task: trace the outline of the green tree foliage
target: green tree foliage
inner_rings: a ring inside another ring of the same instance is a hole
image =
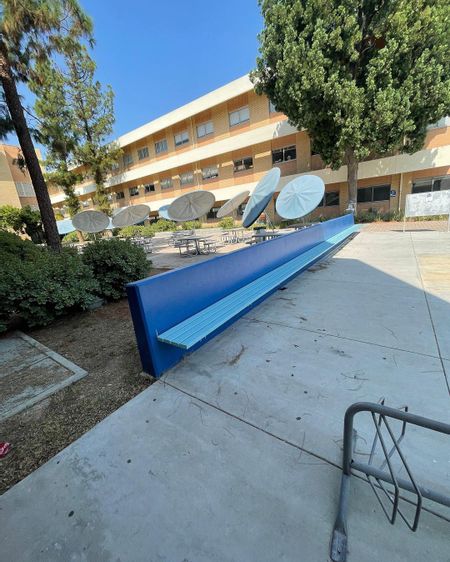
[[[77,53],[71,51],[67,53],[67,75],[66,79],[67,97],[72,117],[72,131],[77,140],[74,150],[75,160],[87,170],[88,177],[92,178],[96,186],[95,202],[100,210],[110,213],[110,205],[105,184],[108,176],[116,164],[121,154],[121,150],[115,142],[108,142],[113,130],[113,125],[115,120],[113,107],[114,95],[110,85],[105,88],[95,79],[96,64],[91,58],[86,48],[82,47]]]
[[[348,164],[349,207],[356,208],[358,163],[365,158],[397,152],[413,153],[423,146],[427,126],[450,113],[450,5],[448,0],[404,0],[381,2],[373,0],[260,0],[265,27],[260,36],[260,56],[252,76],[257,92],[267,94],[278,110],[285,113],[294,126],[307,129],[315,151],[320,154],[325,163],[337,168],[344,164]]]
[[[27,206],[19,208],[9,205],[0,206],[0,229],[11,230],[18,234],[25,234],[29,236],[34,243],[42,243],[44,239],[44,235],[41,217],[39,212],[31,209],[31,207]]]
[[[47,61],[53,52],[69,51],[75,48],[80,37],[90,35],[91,27],[90,21],[81,9],[76,0],[0,0],[0,81],[8,111],[1,124],[8,126],[8,118],[14,126],[33,185],[40,210],[48,244],[55,250],[61,248],[55,220],[48,192],[35,150],[16,85],[17,82],[28,82],[33,78],[37,62]]]
[[[35,111],[39,121],[38,135],[40,141],[46,148],[46,158],[44,163],[47,171],[45,175],[48,183],[62,188],[66,197],[65,201],[71,218],[82,208],[75,193],[75,186],[82,181],[82,175],[74,169],[74,153],[78,140],[72,126],[73,120],[71,109],[68,103],[66,83],[63,74],[49,61],[47,60],[37,66],[37,77],[31,82],[31,88],[36,95]]]

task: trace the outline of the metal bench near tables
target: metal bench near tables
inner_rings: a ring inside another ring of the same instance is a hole
[[[347,215],[295,232],[199,263],[129,284],[127,291],[140,354],[144,370],[157,377],[174,365],[188,352],[195,350],[287,282],[343,243],[356,230],[352,215]]]

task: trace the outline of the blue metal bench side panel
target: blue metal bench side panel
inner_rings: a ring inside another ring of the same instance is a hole
[[[163,332],[264,274],[338,233],[353,225],[353,215],[347,215],[293,233],[230,253],[129,284],[127,290],[139,350],[144,370],[156,377],[177,363],[187,351],[157,340],[157,334]]]

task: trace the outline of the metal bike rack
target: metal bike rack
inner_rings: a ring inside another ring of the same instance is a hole
[[[347,517],[351,472],[358,472],[364,475],[369,483],[390,523],[395,524],[397,513],[413,532],[417,529],[422,508],[423,497],[439,504],[450,507],[450,497],[428,488],[421,486],[417,483],[409,466],[400,448],[400,444],[405,434],[407,423],[445,434],[450,436],[450,425],[409,413],[407,407],[400,409],[396,409],[385,406],[384,401],[378,404],[366,402],[355,403],[347,409],[344,420],[343,469],[340,491],[338,512],[333,531],[330,553],[333,562],[345,562],[347,554]],[[375,428],[375,435],[367,464],[352,460],[352,453],[354,449],[356,432],[353,427],[354,416],[360,412],[370,412]],[[414,519],[410,522],[399,508],[400,493],[401,489],[416,495]],[[394,453],[398,455],[409,478],[408,480],[396,476],[391,460]],[[384,458],[380,467],[373,466],[373,460],[379,441]],[[387,418],[391,418],[402,422],[400,435],[396,438]],[[392,447],[388,446],[381,430],[384,425],[392,441]],[[384,493],[392,507],[392,511],[388,510],[382,501]],[[393,486],[393,490],[386,489],[384,482]]]

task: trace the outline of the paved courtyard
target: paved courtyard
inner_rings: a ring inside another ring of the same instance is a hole
[[[303,274],[199,350],[0,498],[0,542],[5,561],[110,561],[225,562],[328,561],[329,544],[338,501],[343,418],[346,408],[355,401],[385,401],[396,408],[407,404],[412,412],[450,423],[450,235],[444,232],[362,232],[337,254]],[[353,477],[349,509],[349,562],[449,561],[450,512],[435,506],[436,514],[423,511],[418,531],[412,534],[401,521],[391,527],[366,481]],[[450,493],[450,449],[448,437],[408,427],[403,449],[419,483]],[[356,418],[358,460],[367,459],[373,433],[369,418]]]

